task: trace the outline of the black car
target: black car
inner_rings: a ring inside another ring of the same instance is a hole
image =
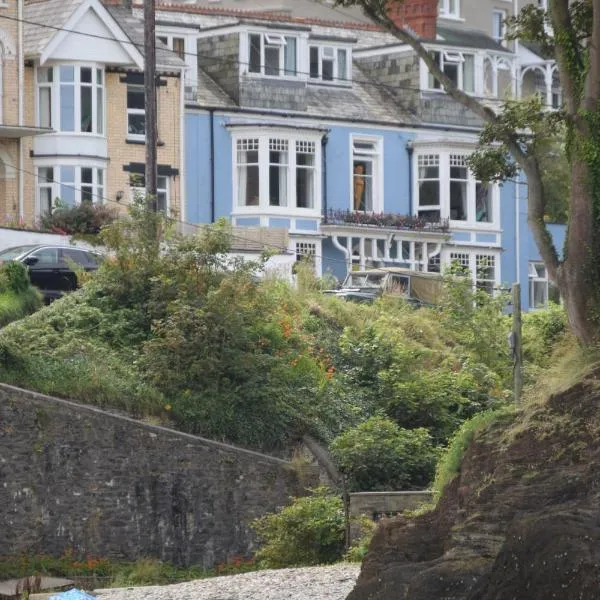
[[[77,278],[74,268],[80,267],[86,271],[96,271],[103,258],[101,254],[91,251],[69,246],[41,245],[27,245],[9,248],[0,252],[0,264],[12,260],[20,262],[27,266],[32,284],[40,289],[46,302],[50,302],[77,288]]]

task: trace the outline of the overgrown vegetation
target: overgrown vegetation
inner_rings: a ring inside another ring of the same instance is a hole
[[[41,295],[30,284],[29,278],[26,267],[19,263],[11,262],[0,265],[0,327],[31,314],[40,308],[42,302]]]
[[[95,236],[104,228],[114,222],[118,215],[118,211],[100,202],[96,203],[86,202],[71,206],[59,201],[52,212],[42,216],[40,222],[40,226],[44,230],[70,235],[89,237]]]
[[[384,298],[372,305],[353,304],[323,295],[307,264],[297,267],[298,289],[274,278],[257,278],[261,263],[245,263],[229,258],[230,237],[226,224],[206,228],[199,236],[182,238],[173,235],[165,218],[149,212],[141,204],[133,206],[131,216],[106,227],[101,235],[112,256],[82,288],[20,322],[9,325],[0,332],[0,380],[40,391],[125,411],[137,417],[148,417],[183,430],[267,451],[287,452],[307,432],[329,446],[354,491],[426,487],[431,480],[436,456],[463,422],[476,414],[504,406],[510,397],[511,360],[506,339],[509,327],[503,297],[493,298],[480,291],[473,293],[468,279],[450,275],[440,307],[415,309],[398,298]],[[526,356],[533,365],[544,366],[550,346],[561,337],[565,321],[559,308],[525,319]]]

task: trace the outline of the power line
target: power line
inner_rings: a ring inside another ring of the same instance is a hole
[[[264,250],[276,250],[281,254],[291,256],[297,256],[300,254],[286,247],[264,242],[258,242],[254,239],[245,237],[234,233],[229,233],[232,239],[253,244],[260,244]],[[330,263],[341,264],[347,268],[349,263],[352,264],[352,260],[338,259],[334,257],[326,257],[321,254],[305,255],[309,258],[321,259],[321,261],[326,260]],[[188,226],[198,231],[204,231],[209,224],[198,224],[180,220],[172,219],[177,224]],[[105,203],[109,203],[121,207],[126,205],[99,194],[92,193],[91,196]],[[83,188],[72,185],[46,180],[46,183],[54,183],[79,192],[83,192]],[[36,173],[7,163],[4,164],[9,167],[35,177],[39,177]],[[384,268],[372,267],[367,270],[385,273],[389,272]],[[502,290],[505,288],[493,288],[496,290]],[[410,265],[410,260],[405,262]],[[351,247],[347,251],[352,252]]]
[[[35,26],[74,34],[86,37],[111,41],[116,41],[130,45],[140,49],[144,49],[144,44],[137,43],[131,40],[117,40],[113,37],[103,35],[84,32],[37,22],[25,19],[0,14],[0,19],[5,19]],[[410,91],[416,92],[429,91],[423,90],[419,87],[406,85],[398,86],[377,82],[367,79],[347,79],[338,78],[338,81],[351,83],[355,83],[385,90],[389,92]],[[215,57],[215,56],[198,53],[181,51],[177,53],[167,48],[168,51],[181,57],[187,55],[205,59],[214,63],[231,64],[248,67],[252,63],[232,58]],[[471,98],[482,101],[501,100],[500,98],[495,98],[488,96],[478,96],[469,94]],[[296,70],[295,75],[307,75],[310,80],[311,71],[304,71]],[[521,78],[510,76],[509,81],[517,81]],[[552,104],[543,104],[547,108],[552,108]],[[482,72],[483,77],[486,72]]]

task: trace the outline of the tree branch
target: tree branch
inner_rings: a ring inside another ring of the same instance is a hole
[[[528,155],[519,140],[517,133],[505,133],[502,138],[514,159],[526,174],[529,187],[528,222],[541,255],[548,269],[550,277],[555,280],[560,261],[544,219],[545,211],[545,198],[541,171],[537,158]],[[406,29],[398,27],[388,16],[385,2],[375,7],[368,2],[357,0],[356,4],[360,5],[367,16],[401,42],[410,46],[425,64],[431,73],[440,83],[449,96],[481,117],[484,121],[493,125],[499,123],[499,119],[492,109],[484,105],[475,98],[459,89],[443,72],[423,45],[421,41],[417,39]]]

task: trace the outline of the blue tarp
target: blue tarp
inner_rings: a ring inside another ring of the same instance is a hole
[[[75,588],[68,591],[55,594],[50,596],[49,600],[97,600],[94,596],[90,595],[85,592]]]

